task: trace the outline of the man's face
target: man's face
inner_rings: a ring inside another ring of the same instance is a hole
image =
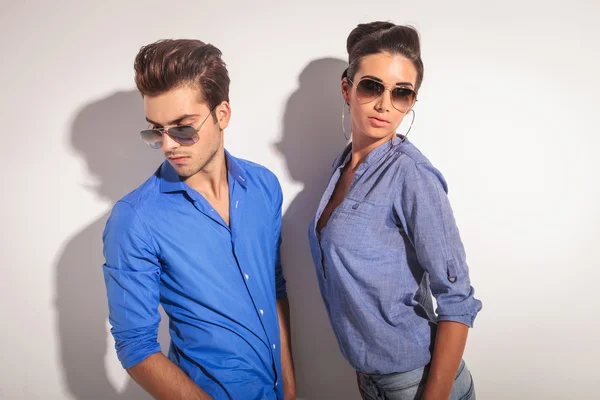
[[[178,175],[185,179],[189,178],[201,171],[206,167],[221,148],[223,139],[222,131],[228,125],[230,114],[229,103],[223,102],[215,107],[216,121],[206,103],[201,100],[200,90],[189,86],[184,86],[156,96],[144,96],[144,106],[146,118],[153,128],[162,128],[166,129],[180,125],[190,125],[198,129],[198,141],[191,145],[181,145],[166,133],[163,134],[163,142],[161,148],[166,158],[176,171]]]

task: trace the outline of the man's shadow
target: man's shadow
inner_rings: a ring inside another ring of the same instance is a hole
[[[359,399],[354,372],[342,357],[331,329],[318,288],[307,239],[307,229],[327,182],[333,160],[346,143],[341,130],[341,116],[340,75],[347,65],[340,59],[320,59],[310,63],[299,76],[300,87],[289,97],[284,118],[282,140],[275,146],[284,155],[291,178],[305,185],[284,214],[282,256],[292,310],[292,332],[299,397],[309,400],[330,399]],[[60,344],[60,353],[66,385],[71,395],[78,400],[90,399],[113,400],[120,399],[139,400],[151,398],[129,378],[122,391],[118,391],[111,382],[105,364],[106,357],[115,357],[107,330],[107,302],[102,271],[102,233],[108,215],[108,211],[71,237],[65,245],[56,265],[56,304]],[[145,124],[141,97],[137,91],[117,93],[89,104],[78,112],[72,125],[70,143],[76,152],[83,158],[94,181],[81,184],[112,205],[124,195],[138,186],[154,172],[163,159],[161,152],[153,152],[143,144],[137,133]],[[158,335],[164,352],[169,341],[166,316],[162,313],[163,319]]]
[[[123,391],[117,390],[111,383],[104,358],[116,360],[115,348],[109,348],[111,341],[107,328],[108,307],[103,275],[102,233],[108,216],[108,212],[71,237],[64,246],[56,265],[56,304],[60,344],[60,353],[66,385],[71,395],[78,400],[96,399],[101,400],[124,399],[140,400],[151,398],[139,386],[128,377]],[[87,105],[78,112],[71,127],[70,145],[85,161],[91,177],[90,183],[82,182],[82,186],[112,205],[124,195],[135,188],[152,175],[163,159],[161,151],[153,151],[143,143],[137,132],[145,127],[142,98],[136,90],[117,93]],[[163,320],[159,332],[159,340],[165,352],[168,341],[167,318],[162,311]]]
[[[308,226],[316,211],[318,204],[327,184],[334,160],[347,143],[343,135],[341,117],[343,101],[341,95],[341,74],[348,64],[341,59],[325,58],[310,62],[300,74],[298,88],[288,99],[284,116],[282,138],[275,146],[284,158],[292,180],[305,184],[303,190],[297,195],[284,214],[282,232],[282,262],[288,286],[288,295],[290,299],[293,352],[296,374],[298,397],[308,400],[337,399],[351,400],[360,398],[354,371],[343,358],[331,328],[317,284],[315,270],[308,244]]]

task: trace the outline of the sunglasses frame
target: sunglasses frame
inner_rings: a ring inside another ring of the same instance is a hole
[[[408,87],[400,86],[389,86],[385,85],[381,82],[372,78],[366,77],[361,78],[357,83],[353,82],[350,78],[346,77],[349,83],[358,90],[358,85],[364,81],[368,81],[376,83],[382,86],[384,89],[381,94],[366,102],[360,104],[366,104],[371,102],[381,97],[386,91],[390,90],[390,101],[393,107],[398,111],[404,114],[408,113],[414,106],[418,100],[417,97],[418,96],[417,92],[412,89]],[[394,104],[392,96],[392,91],[395,89],[402,89],[407,90],[413,92],[414,100],[407,110],[403,111],[397,108]]]
[[[178,125],[168,128],[160,127],[162,128],[153,128],[145,129],[140,132],[140,135],[142,139],[147,145],[153,149],[157,149],[161,148],[164,141],[163,137],[166,134],[173,140],[180,145],[185,146],[190,146],[198,142],[199,138],[198,132],[202,127],[206,121],[212,114],[216,107],[216,105],[204,119],[201,123],[196,129],[192,124],[184,125]],[[168,131],[174,128],[185,128],[188,127],[196,131],[195,136],[196,137],[192,137],[193,143],[189,144],[185,144],[181,143],[178,139],[183,139],[173,135]],[[143,133],[148,131],[156,131],[160,132],[161,136],[161,146],[155,147],[148,143],[144,140]]]

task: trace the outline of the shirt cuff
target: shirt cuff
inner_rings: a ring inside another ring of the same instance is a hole
[[[145,340],[141,338],[134,338],[136,339],[121,340],[117,340],[117,355],[120,362],[124,369],[128,369],[140,363],[153,354],[161,352],[160,343],[154,338]]]
[[[452,316],[444,315],[440,315],[438,318],[438,322],[444,321],[448,321],[461,323],[469,327],[469,328],[473,328],[474,325],[475,315],[462,315]]]

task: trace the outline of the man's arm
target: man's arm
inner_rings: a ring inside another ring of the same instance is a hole
[[[424,400],[428,400],[449,399],[455,379],[463,354],[466,343],[469,327],[459,322],[447,321],[439,321],[431,365],[423,397]]]
[[[274,215],[273,224],[274,228],[275,266],[276,305],[278,317],[280,334],[280,354],[282,370],[282,374],[281,381],[283,385],[284,397],[285,400],[296,400],[296,389],[293,362],[291,347],[290,312],[289,302],[287,298],[286,284],[281,263],[281,247],[282,239],[281,235],[283,195],[281,187],[275,175],[273,175],[273,184],[272,188],[274,195]]]
[[[157,340],[160,317],[158,310],[160,299],[160,280],[161,268],[155,244],[146,225],[130,204],[120,201],[115,205],[107,222],[103,235],[105,263],[103,269],[109,308],[109,319],[112,326],[111,332],[115,340],[118,358],[123,366],[138,384],[157,399],[203,400],[210,398],[174,364],[163,355]]]
[[[293,360],[291,348],[290,314],[288,298],[279,298],[277,301],[277,310],[279,322],[281,347],[280,345],[282,372],[282,379],[284,391],[284,400],[296,400],[296,390]]]
[[[127,370],[131,377],[156,400],[212,400],[212,397],[207,394],[197,385],[179,368],[161,353],[155,353],[147,358],[143,361]]]

